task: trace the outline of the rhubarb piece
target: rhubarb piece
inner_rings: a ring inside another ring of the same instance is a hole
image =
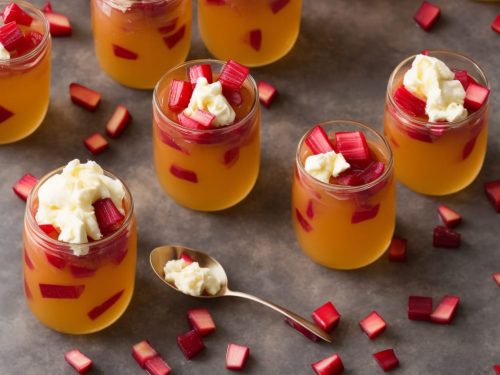
[[[121,227],[124,219],[124,215],[120,212],[113,202],[111,198],[104,198],[100,199],[93,203],[96,218],[99,228],[101,232],[104,236],[111,234]]]
[[[179,347],[183,353],[185,357],[189,360],[195,356],[205,348],[204,344],[202,340],[195,330],[191,330],[181,335],[177,336],[177,342]]]
[[[192,95],[192,86],[189,82],[177,80],[172,80],[170,88],[168,105],[170,109],[176,112],[180,112],[188,106]]]
[[[26,298],[30,300],[34,298],[33,297],[30,287],[29,289],[29,286],[27,282],[25,277],[24,280],[24,290]]]
[[[312,317],[317,326],[323,329],[324,331],[329,332],[335,328],[339,322],[341,316],[336,309],[332,302],[328,301],[313,312]]]
[[[7,120],[15,114],[5,108],[1,106],[0,107],[0,124]]]
[[[461,234],[445,226],[436,226],[433,231],[433,247],[452,248],[456,248],[460,246],[461,242]]]
[[[482,105],[487,102],[490,91],[487,87],[481,85],[475,82],[469,82],[469,84],[466,91],[466,95],[464,99],[464,107],[469,110],[474,111],[480,109]]]
[[[26,248],[23,247],[23,250],[24,260],[27,267],[32,270],[34,269],[34,266],[32,262],[27,253]]]
[[[91,277],[95,274],[96,270],[95,268],[91,267],[87,267],[74,265],[70,265],[70,271],[72,275],[76,278],[84,278]]]
[[[64,357],[67,362],[80,374],[84,374],[88,372],[92,366],[92,360],[86,356],[77,349],[73,349],[65,354]]]
[[[285,317],[285,322],[304,336],[310,340],[314,342],[315,342],[319,341],[319,337],[314,334],[295,321],[287,317],[286,319]]]
[[[188,310],[187,315],[188,320],[191,326],[199,335],[203,337],[215,331],[216,327],[211,315],[207,309],[203,308],[199,308],[197,309],[192,309]]]
[[[182,179],[192,183],[197,183],[198,179],[196,173],[190,170],[188,170],[174,164],[172,164],[170,168],[170,173],[176,177],[180,179]]]
[[[73,103],[78,105],[90,111],[95,111],[100,103],[101,97],[100,93],[87,87],[77,83],[71,83],[69,86],[70,96]]]
[[[173,148],[186,154],[187,155],[189,155],[189,152],[180,147],[168,133],[164,131],[158,126],[156,128],[158,132],[158,138],[165,144]]]
[[[47,1],[43,7],[42,8],[42,12],[46,13],[50,13],[54,11],[53,10],[52,5],[50,1]]]
[[[123,105],[119,104],[116,108],[112,116],[108,121],[106,125],[106,132],[108,136],[112,138],[116,138],[120,136],[131,121],[132,117],[129,112],[127,108]]]
[[[135,60],[138,58],[138,54],[130,50],[120,46],[113,44],[112,45],[113,52],[116,57],[117,57],[129,60]]]
[[[423,50],[419,53],[426,56],[429,56],[429,50],[427,49]]]
[[[306,210],[306,214],[309,219],[313,219],[314,217],[314,212],[313,201],[311,198],[308,202],[308,205]]]
[[[56,37],[63,37],[72,35],[72,28],[69,19],[65,15],[50,11],[52,12],[46,12],[45,14],[48,19],[49,23],[49,28],[51,36]]]
[[[42,41],[43,37],[44,36],[40,33],[35,31],[28,31],[24,36],[23,42],[18,46],[17,50],[18,56],[22,56],[23,55],[30,52],[32,50]]]
[[[254,30],[250,30],[249,35],[250,44],[253,49],[260,52],[262,40],[262,31],[259,29],[252,29]]]
[[[362,183],[359,177],[360,172],[359,171],[355,171],[352,169],[348,169],[335,178],[335,183],[339,185],[352,186],[357,186],[362,185]]]
[[[178,43],[184,36],[186,27],[184,24],[183,26],[179,28],[176,32],[170,35],[163,38],[164,41],[169,49],[171,49],[175,47]]]
[[[383,318],[375,311],[372,311],[369,315],[359,322],[361,328],[371,340],[384,331],[387,325]]]
[[[229,60],[224,66],[219,76],[219,80],[222,86],[229,89],[238,91],[240,90],[244,82],[249,74],[249,69],[233,60]]]
[[[436,308],[430,316],[431,321],[435,323],[442,324],[449,324],[453,318],[456,312],[460,299],[459,297],[451,295],[445,295],[442,299]]]
[[[175,18],[171,20],[170,20],[165,24],[164,25],[159,27],[158,30],[159,32],[163,34],[167,34],[174,31],[177,25],[178,19],[179,18]]]
[[[386,372],[398,367],[399,363],[399,361],[395,354],[394,350],[392,349],[387,349],[373,354],[373,356],[376,360],[381,368]]]
[[[395,236],[392,239],[388,249],[388,256],[390,261],[398,262],[402,262],[406,261],[407,245],[407,241],[406,239]]]
[[[20,7],[15,3],[10,3],[4,8],[3,13],[3,17],[4,25],[12,21],[16,22],[16,23],[21,25],[30,26],[32,22],[33,18]]]
[[[500,375],[500,365],[494,365],[493,367],[494,371],[495,369],[496,375]]]
[[[143,369],[147,361],[155,357],[159,356],[159,354],[151,345],[148,340],[144,340],[132,346],[132,356]]]
[[[29,173],[27,173],[21,177],[15,184],[12,188],[15,194],[21,199],[25,201],[27,201],[27,199],[31,191],[38,181],[38,179]]]
[[[492,30],[498,33],[500,33],[500,14],[498,14],[495,18],[491,25]]]
[[[470,154],[473,150],[478,136],[478,134],[477,134],[466,143],[462,151],[462,160],[463,160],[467,159]]]
[[[369,208],[361,207],[359,208],[352,214],[351,221],[352,224],[356,224],[367,220],[370,220],[376,217],[378,213],[380,206],[380,204],[376,204],[375,206],[367,207]]]
[[[226,5],[226,0],[205,0],[207,4],[212,5],[218,6],[222,6]]]
[[[49,224],[40,224],[39,227],[43,232],[53,239],[58,239],[59,234],[57,230],[53,225]]]
[[[394,99],[401,109],[411,115],[417,117],[425,115],[425,110],[426,102],[415,95],[402,86],[397,89],[394,94]]]
[[[249,356],[250,350],[248,347],[232,343],[229,343],[227,348],[226,357],[226,369],[238,371],[242,370]]]
[[[223,94],[228,101],[233,107],[237,107],[241,105],[243,102],[242,93],[238,90],[234,90],[223,87]]]
[[[415,296],[409,296],[408,303],[408,319],[412,320],[425,321],[430,320],[430,316],[433,311],[433,302],[431,297]]]
[[[344,371],[344,367],[340,357],[337,352],[332,355],[316,362],[311,365],[314,371],[318,375],[340,375]]]
[[[200,64],[192,66],[189,69],[189,75],[190,81],[193,87],[196,85],[198,78],[202,77],[206,78],[209,84],[213,82],[212,70],[210,64]]]
[[[496,285],[500,286],[500,272],[495,272],[497,273],[493,273],[492,278],[493,276],[493,280],[498,284]]]
[[[440,14],[440,8],[433,4],[426,1],[423,1],[420,7],[415,14],[413,18],[420,27],[426,31],[429,31],[430,29],[436,22],[439,18]]]
[[[228,167],[230,167],[234,165],[239,158],[240,150],[241,149],[237,146],[227,150],[224,154],[224,164]]]
[[[0,42],[6,50],[10,52],[14,51],[20,46],[21,46],[24,40],[24,35],[21,29],[17,26],[16,22],[13,21],[0,26]]]
[[[47,251],[44,252],[44,253],[47,260],[50,264],[60,270],[64,269],[67,263],[65,259],[58,255],[54,253]]]
[[[109,143],[108,142],[101,134],[96,132],[97,133],[94,133],[89,136],[83,141],[86,148],[94,155],[98,154],[104,151],[109,147]]]
[[[182,112],[177,115],[179,124],[189,129],[192,129],[201,130],[205,128],[202,126],[196,121],[190,117],[187,116]]]
[[[371,163],[362,171],[357,176],[361,184],[367,184],[377,179],[381,176],[382,176],[385,170],[385,165],[383,162],[379,161],[375,161]]]
[[[171,369],[168,364],[164,361],[164,359],[159,356],[150,359],[146,361],[145,366],[145,370],[151,375],[166,375],[170,374]]]
[[[291,0],[269,0],[270,6],[273,13],[275,14],[282,10],[290,1]]]
[[[181,259],[188,265],[194,262],[193,261],[193,260],[190,255],[186,253],[182,253],[180,257],[180,259]]]
[[[99,305],[90,310],[87,314],[90,319],[93,320],[97,319],[99,317],[108,310],[119,300],[122,295],[124,291],[125,290],[121,290],[109,298]]]
[[[40,291],[43,298],[60,299],[78,299],[85,289],[85,285],[67,285],[45,284],[39,284]]]
[[[356,165],[360,167],[365,167],[372,161],[369,148],[364,135],[361,131],[354,131],[352,132],[338,132],[335,134],[336,142],[336,148],[337,152],[342,154],[348,163]]]
[[[438,213],[440,217],[443,222],[447,227],[452,228],[459,224],[460,224],[461,220],[462,220],[462,216],[452,209],[447,206],[443,204],[441,204],[438,208]]]
[[[316,125],[312,131],[309,134],[305,140],[306,144],[313,153],[314,154],[326,153],[334,150],[333,146],[326,133],[320,125]]]
[[[455,73],[454,79],[460,81],[465,91],[466,90],[467,90],[469,83],[469,76],[466,70],[457,70],[453,73]]]
[[[300,211],[296,208],[295,211],[296,216],[297,220],[304,230],[304,231],[309,232],[313,229],[311,225],[308,222],[303,216]]]
[[[494,181],[490,181],[485,183],[484,186],[485,192],[487,196],[494,208],[495,208],[496,212],[500,212],[500,180],[496,180]]]
[[[216,116],[209,112],[204,110],[201,110],[197,109],[197,110],[193,112],[191,116],[189,116],[191,119],[195,121],[204,128],[210,128],[215,120]]]
[[[259,101],[265,106],[269,108],[271,104],[278,92],[277,92],[276,88],[269,83],[263,81],[259,81],[258,84]]]
[[[404,130],[409,137],[416,140],[427,143],[433,143],[434,139],[430,134],[428,129],[423,127],[424,126],[416,125],[401,125],[404,129]]]

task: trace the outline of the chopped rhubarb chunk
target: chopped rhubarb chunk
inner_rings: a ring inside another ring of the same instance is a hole
[[[277,13],[285,7],[290,1],[291,0],[269,0],[270,6],[273,13],[275,14]]]
[[[464,99],[464,107],[470,110],[474,111],[479,109],[487,102],[490,90],[486,87],[474,82],[469,82],[469,84],[466,91],[466,95]]]
[[[34,49],[42,40],[44,36],[40,33],[35,31],[30,31],[26,33],[25,32],[24,38],[22,43],[17,49],[18,56],[21,56],[28,53]]]
[[[494,365],[493,368],[495,371],[496,375],[500,375],[500,365]]]
[[[148,340],[144,340],[132,346],[132,356],[142,368],[144,368],[146,361],[155,357],[159,355],[158,353],[151,345]]]
[[[351,186],[355,186],[362,185],[362,182],[359,177],[360,173],[359,171],[355,171],[352,169],[348,169],[340,174],[335,180],[335,183],[339,185]]]
[[[47,260],[51,265],[58,269],[64,269],[67,263],[67,261],[62,257],[52,252],[46,251],[44,253]]]
[[[242,370],[249,356],[250,350],[248,347],[232,343],[229,343],[227,348],[226,357],[226,368],[230,370],[235,370],[237,371]]]
[[[306,210],[306,214],[309,219],[313,219],[314,217],[314,204],[312,199],[311,198],[308,202],[307,208]]]
[[[92,366],[92,360],[86,356],[77,349],[75,349],[68,352],[64,355],[65,360],[80,374],[84,374],[88,372]]]
[[[190,101],[192,94],[192,86],[189,82],[177,80],[172,80],[170,88],[168,105],[170,109],[177,112],[181,111],[187,107]]]
[[[399,363],[399,361],[395,354],[394,350],[392,349],[387,349],[373,354],[374,357],[378,363],[381,368],[386,372],[398,367]]]
[[[358,208],[352,215],[351,220],[351,224],[355,224],[368,220],[370,220],[376,217],[378,213],[380,207],[380,203],[375,205],[367,208],[363,207]]]
[[[300,211],[296,208],[295,211],[295,213],[297,220],[304,230],[304,231],[309,232],[313,229],[311,225],[309,223],[304,217]]]
[[[249,74],[249,69],[233,60],[229,60],[224,66],[219,76],[219,80],[223,87],[234,90],[240,90],[244,82]]]
[[[434,139],[430,134],[428,129],[422,126],[418,125],[405,125],[401,124],[406,134],[411,138],[422,142],[429,143],[433,143]]]
[[[49,23],[49,28],[51,36],[56,37],[72,36],[72,28],[69,19],[64,15],[59,13],[51,12],[46,12],[45,14],[48,19]]]
[[[234,165],[239,158],[240,150],[241,149],[237,146],[227,150],[224,154],[224,164],[228,167],[230,167]]]
[[[311,151],[315,154],[325,153],[331,151],[335,151],[332,144],[326,133],[320,125],[316,125],[312,131],[309,134],[305,140],[306,145],[308,146]]]
[[[228,101],[233,107],[237,107],[241,105],[243,102],[242,93],[238,90],[234,90],[223,87],[223,94]]]
[[[465,91],[466,90],[467,90],[469,83],[469,76],[466,70],[458,70],[454,72],[455,74],[454,79],[460,81]]]
[[[4,24],[6,24],[12,21],[16,22],[16,23],[21,25],[30,26],[32,22],[33,18],[20,7],[15,3],[10,3],[4,8],[3,12],[3,16]]]
[[[182,179],[192,183],[197,183],[198,179],[196,173],[190,170],[188,170],[174,164],[172,164],[170,168],[170,173],[176,177],[180,179]]]
[[[0,124],[7,120],[15,114],[5,108],[1,106],[0,107]]]
[[[191,66],[189,69],[189,76],[191,84],[194,86],[196,85],[198,78],[202,77],[206,78],[209,84],[213,82],[213,78],[212,71],[210,64],[199,64],[197,65]]]
[[[24,261],[27,267],[32,270],[34,269],[34,266],[30,258],[29,257],[27,252],[25,248],[23,248]]]
[[[114,232],[119,229],[124,219],[124,215],[120,212],[113,202],[111,198],[104,198],[100,199],[93,203],[96,219],[100,230],[103,235],[108,235]]]
[[[90,319],[93,320],[97,319],[99,317],[108,310],[119,300],[122,295],[124,291],[125,290],[121,290],[109,298],[99,305],[90,310],[87,314]]]
[[[490,181],[485,183],[484,186],[485,192],[487,196],[494,208],[495,208],[496,212],[500,212],[500,180],[496,180],[494,181]]]
[[[433,247],[452,248],[456,248],[460,246],[461,242],[461,234],[445,226],[436,226],[433,231]]]
[[[146,361],[145,366],[146,371],[151,375],[166,375],[170,374],[171,369],[168,364],[164,361],[164,359],[159,356],[150,359]]]
[[[269,108],[272,102],[276,96],[278,92],[277,92],[276,88],[269,83],[263,81],[259,81],[258,84],[259,101],[265,106]]]
[[[314,321],[319,327],[328,332],[329,332],[336,327],[340,320],[341,315],[339,313],[336,309],[332,302],[328,301],[313,312],[312,317]]]
[[[78,299],[81,295],[85,289],[85,285],[67,285],[45,284],[39,284],[40,291],[43,298],[62,299]]]
[[[87,267],[74,265],[70,265],[69,268],[72,275],[76,278],[84,278],[91,277],[95,274],[96,270],[94,267]]]
[[[16,22],[13,21],[0,26],[0,42],[6,50],[10,52],[14,51],[23,44],[24,39],[24,35],[21,29],[17,26]]]
[[[492,30],[493,30],[498,33],[500,33],[500,14],[498,14],[495,18],[491,25]]]
[[[205,348],[204,344],[202,340],[195,330],[191,330],[181,335],[177,336],[177,342],[179,347],[183,353],[185,357],[189,360],[195,356]]]
[[[211,315],[207,309],[203,308],[199,308],[197,309],[192,309],[188,310],[187,315],[188,320],[192,328],[202,337],[207,335],[215,331],[216,327]]]
[[[462,160],[466,160],[469,156],[473,150],[478,136],[478,134],[472,137],[464,146],[463,150],[462,151]]]
[[[164,25],[159,27],[158,30],[159,32],[163,34],[167,34],[174,31],[177,25],[178,19],[179,18],[175,18],[171,20],[170,20],[165,24]]]
[[[202,126],[196,121],[190,117],[186,116],[184,112],[180,112],[177,117],[179,124],[187,128],[200,130],[204,128],[203,126]]]
[[[83,141],[86,148],[94,155],[98,154],[104,151],[109,147],[109,143],[108,142],[100,133],[94,133],[89,136]]]
[[[54,239],[58,239],[59,234],[57,230],[53,225],[49,224],[40,224],[39,227],[42,231],[50,237]]]
[[[189,264],[193,263],[193,260],[190,255],[186,253],[182,253],[180,259],[181,259],[186,263],[189,265]]]
[[[186,27],[184,24],[183,26],[179,28],[176,32],[170,35],[163,38],[164,41],[169,49],[171,49],[175,47],[184,36]]]
[[[408,303],[408,319],[413,320],[426,321],[430,320],[430,316],[433,311],[433,302],[431,297],[415,296],[409,296]]]
[[[361,328],[367,335],[370,339],[374,338],[384,331],[387,325],[383,318],[375,311],[372,311],[369,315],[359,322]]]
[[[47,1],[43,7],[42,6],[42,11],[45,13],[49,13],[53,12],[53,10],[52,5],[50,1]]]
[[[388,256],[390,261],[398,262],[402,262],[406,261],[407,247],[407,241],[406,239],[395,236],[394,236],[388,249]]]
[[[316,362],[311,365],[314,371],[318,375],[340,375],[344,371],[344,367],[340,357],[337,353]]]
[[[370,155],[370,151],[364,135],[361,131],[354,131],[352,132],[338,132],[335,134],[336,142],[336,148],[337,152],[342,154],[348,163],[363,167],[368,166],[372,160]]]
[[[495,272],[497,273],[493,273],[492,278],[493,276],[493,280],[498,284],[496,285],[500,286],[500,272]]]
[[[126,128],[131,121],[132,117],[129,112],[127,108],[123,105],[119,104],[116,108],[112,116],[108,121],[106,125],[106,132],[108,136],[112,138],[116,138],[120,136]]]
[[[438,212],[440,217],[445,225],[450,228],[454,227],[460,223],[462,219],[462,216],[452,209],[447,206],[443,204],[441,204],[438,208]]]
[[[439,18],[440,14],[440,8],[433,4],[426,1],[423,1],[420,7],[415,14],[413,18],[421,28],[427,31],[434,25]]]
[[[30,287],[29,289],[29,286],[27,282],[25,277],[24,280],[24,290],[26,298],[30,300],[34,298],[33,297]]]
[[[26,201],[31,191],[38,181],[38,179],[29,173],[27,173],[21,177],[15,184],[12,188],[15,194],[21,199],[25,201]]]
[[[77,83],[70,83],[69,88],[70,96],[73,103],[78,105],[90,111],[95,111],[100,103],[101,97],[100,93],[87,87]]]
[[[409,114],[413,116],[421,116],[425,115],[426,102],[413,94],[404,87],[399,87],[394,94],[394,99],[401,109]]]
[[[453,318],[456,312],[460,299],[459,297],[451,295],[446,295],[448,296],[444,296],[436,308],[430,316],[431,321],[435,323],[442,324],[449,324]]]
[[[296,330],[304,336],[314,342],[315,342],[319,341],[319,337],[295,321],[289,318],[285,318],[285,322]]]
[[[260,52],[262,40],[262,31],[259,29],[254,29],[249,32],[249,36],[250,44],[253,49]]]
[[[215,120],[216,116],[208,111],[198,109],[192,113],[189,117],[193,120],[195,121],[204,128],[210,128]]]
[[[113,52],[116,57],[117,57],[129,60],[135,60],[138,58],[138,54],[130,50],[120,46],[113,44],[112,45]]]

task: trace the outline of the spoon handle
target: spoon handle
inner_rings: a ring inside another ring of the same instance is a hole
[[[327,342],[332,343],[332,337],[327,333],[309,321],[302,317],[292,312],[287,309],[273,303],[252,295],[246,293],[228,290],[227,289],[225,296],[231,296],[243,298],[251,300],[257,302],[266,306],[280,313],[286,317],[292,320],[311,333]]]

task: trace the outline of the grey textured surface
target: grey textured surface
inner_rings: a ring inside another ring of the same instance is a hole
[[[73,370],[64,362],[63,353],[76,346],[96,361],[92,374],[141,374],[130,354],[131,345],[146,337],[160,350],[176,374],[224,374],[225,351],[228,341],[250,345],[251,356],[245,374],[311,374],[310,363],[338,351],[347,369],[345,374],[382,374],[371,353],[393,346],[402,364],[395,374],[493,374],[492,365],[500,362],[500,290],[491,279],[492,272],[500,271],[499,218],[487,201],[481,188],[484,181],[500,178],[499,145],[500,35],[493,33],[489,25],[500,10],[500,5],[454,0],[435,0],[442,8],[443,17],[429,34],[415,26],[411,17],[421,1],[414,0],[304,0],[302,30],[296,46],[287,57],[270,66],[253,70],[254,77],[274,83],[282,94],[269,110],[263,110],[261,174],[253,191],[241,204],[224,212],[207,214],[183,209],[164,195],[154,175],[151,146],[151,92],[127,89],[115,83],[100,70],[94,55],[87,0],[53,1],[55,8],[71,17],[75,36],[54,40],[51,104],[45,121],[36,133],[21,142],[0,147],[0,249],[3,261],[0,270],[0,374],[73,374]],[[332,271],[312,263],[298,248],[290,222],[290,187],[294,154],[299,137],[316,121],[341,118],[358,119],[381,130],[385,87],[392,68],[406,56],[426,48],[444,48],[463,52],[480,62],[491,80],[492,94],[489,147],[485,165],[477,180],[463,192],[439,199],[418,195],[398,185],[397,233],[409,240],[409,261],[404,264],[389,263],[386,256],[365,269],[347,272]],[[83,137],[101,129],[119,101],[128,106],[135,121],[120,139],[111,141],[111,149],[94,159],[115,172],[127,181],[135,199],[139,233],[139,252],[135,295],[129,308],[118,322],[102,332],[86,336],[62,335],[44,327],[30,314],[22,292],[21,263],[21,233],[25,205],[11,192],[11,186],[26,170],[39,176],[75,157],[82,159],[91,158],[82,144]],[[179,243],[208,250],[226,266],[233,287],[270,299],[306,316],[326,300],[332,299],[343,316],[332,345],[311,343],[284,324],[282,318],[272,311],[246,301],[228,299],[202,302],[173,293],[154,277],[148,268],[148,250],[165,243]],[[219,330],[206,339],[207,350],[193,361],[185,361],[176,344],[176,335],[187,330],[185,311],[193,306],[208,306],[216,321]],[[407,296],[411,294],[433,296],[436,302],[444,294],[457,294],[462,300],[457,316],[450,327],[410,321],[406,317]],[[438,224],[436,208],[439,201],[448,204],[464,214],[465,221],[460,228],[464,242],[459,250],[437,250],[431,246],[432,228]],[[68,83],[75,80],[103,92],[103,101],[97,113],[89,113],[69,103]],[[374,309],[388,321],[388,330],[372,342],[359,330],[358,321]],[[208,56],[195,29],[190,59]]]

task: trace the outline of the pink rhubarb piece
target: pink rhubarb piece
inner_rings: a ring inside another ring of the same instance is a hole
[[[351,221],[352,224],[356,224],[362,222],[373,219],[377,216],[380,207],[380,203],[370,207],[364,208],[359,208],[352,214]]]
[[[145,366],[145,370],[151,375],[166,375],[170,374],[171,369],[169,365],[166,363],[164,359],[159,356],[150,359],[146,361]]]
[[[214,332],[216,329],[216,327],[212,317],[208,310],[205,308],[199,308],[197,309],[192,309],[188,310],[187,314],[188,320],[192,328],[202,337]]]
[[[498,33],[500,33],[500,14],[498,14],[493,21],[491,25],[492,30]]]
[[[328,136],[321,126],[316,125],[306,138],[305,141],[306,144],[312,152],[313,154],[317,154],[329,152],[334,150],[333,146]]]
[[[120,136],[132,120],[132,117],[129,112],[127,108],[123,105],[119,104],[116,108],[112,116],[108,121],[106,125],[106,132],[108,136],[112,138],[116,138]]]
[[[435,323],[442,324],[449,324],[453,318],[455,314],[459,304],[460,298],[456,296],[450,295],[446,295],[448,296],[444,296],[430,316],[431,321]]]
[[[336,309],[332,302],[328,301],[313,312],[312,317],[317,326],[318,326],[327,332],[329,332],[335,328],[339,322],[341,317],[340,313]]]
[[[267,108],[269,108],[272,102],[276,96],[278,92],[276,88],[269,83],[263,81],[259,81],[258,84],[259,101]]]
[[[81,295],[85,289],[85,285],[67,285],[45,284],[39,284],[40,291],[43,298],[60,299],[78,299]]]
[[[394,94],[394,99],[401,109],[407,113],[413,116],[419,117],[425,115],[426,102],[413,94],[404,87],[399,87]]]
[[[130,50],[125,48],[118,45],[112,44],[113,54],[117,57],[128,60],[135,60],[138,58],[138,54]]]
[[[67,362],[80,374],[85,374],[91,369],[92,365],[92,360],[86,356],[77,349],[73,349],[65,354],[64,357]]]
[[[196,332],[195,330],[191,330],[177,337],[177,342],[179,347],[187,359],[190,360],[205,348],[205,346],[200,336]]]
[[[96,132],[85,138],[83,142],[86,148],[94,155],[98,154],[104,151],[109,148],[109,144],[102,134]]]
[[[232,370],[239,371],[243,369],[246,362],[248,358],[250,353],[250,349],[248,347],[232,343],[229,343],[227,348],[226,357],[226,369]]]
[[[15,114],[14,113],[1,106],[0,107],[0,124],[6,121],[11,117]]]
[[[155,357],[159,355],[159,354],[146,339],[132,346],[132,355],[139,365],[144,369],[146,361]]]
[[[337,352],[332,355],[316,362],[311,365],[316,375],[340,375],[344,371],[344,367],[340,357]]]
[[[436,23],[440,16],[440,8],[432,3],[425,1],[423,1],[420,7],[414,15],[414,19],[420,27],[426,31],[429,31],[432,26]]]
[[[56,37],[64,37],[72,35],[72,28],[69,19],[64,15],[59,13],[53,12],[45,12],[46,17],[48,18],[49,24],[49,28],[51,36]]]
[[[99,317],[109,309],[119,300],[122,295],[124,291],[125,290],[122,290],[117,293],[113,295],[109,298],[99,305],[90,310],[87,314],[90,319],[93,320],[97,319]]]
[[[229,60],[223,67],[219,77],[219,80],[223,87],[226,88],[237,91],[241,89],[242,86],[249,74],[249,69],[233,60]]]
[[[496,282],[499,287],[500,285],[500,272],[494,272],[492,276],[494,281]]]
[[[386,329],[387,325],[383,318],[375,311],[372,311],[369,315],[359,322],[361,328],[367,335],[371,339],[376,337]]]
[[[388,250],[388,256],[390,261],[398,262],[402,262],[406,261],[407,251],[407,240],[403,238],[395,236],[392,239],[391,243]]]
[[[170,173],[176,177],[183,180],[193,183],[197,183],[198,179],[196,173],[192,171],[183,168],[174,164],[172,164],[170,168]]]
[[[500,212],[500,180],[496,180],[494,181],[490,181],[485,183],[484,185],[484,189],[487,196],[493,207],[495,208],[496,212]]]
[[[287,6],[290,1],[291,0],[269,0],[271,11],[275,14],[279,12],[286,6]]]
[[[26,201],[31,191],[38,181],[38,179],[29,173],[27,173],[21,177],[15,184],[12,189],[13,189],[14,193],[21,199],[25,201]]]
[[[438,213],[440,217],[443,222],[447,227],[452,228],[456,226],[461,223],[462,217],[462,216],[455,211],[449,207],[443,204],[441,204],[438,208]]]
[[[394,350],[392,349],[387,349],[373,354],[374,357],[382,369],[386,372],[398,367],[399,363],[399,361],[395,354]]]

